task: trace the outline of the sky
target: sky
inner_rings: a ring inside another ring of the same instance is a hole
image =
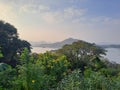
[[[46,41],[51,42],[60,41],[70,37],[77,39],[86,40],[84,41],[99,43],[105,42],[114,43],[120,43],[120,0],[0,0],[0,19],[13,25],[17,28],[19,35],[20,38],[29,41],[36,41],[34,42],[42,41]]]

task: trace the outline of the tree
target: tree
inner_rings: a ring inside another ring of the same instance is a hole
[[[66,45],[62,47],[63,48],[56,51],[57,53],[66,55],[67,59],[71,62],[72,66],[72,69],[79,68],[83,69],[84,71],[84,67],[88,65],[90,61],[91,60],[95,57],[99,57],[98,58],[102,56],[100,55],[105,55],[105,50],[100,47],[96,46],[98,45],[93,44],[83,41],[79,41],[75,42],[70,45]]]
[[[30,45],[31,47],[30,43],[24,40],[19,39],[18,32],[17,34],[17,29],[12,25],[8,23],[3,22],[5,21],[0,21],[0,43],[1,51],[4,57],[0,59],[0,62],[3,62],[13,66],[15,66],[17,63],[18,62],[16,56],[22,52],[23,48],[26,48],[24,47],[28,48],[29,52],[30,50]]]

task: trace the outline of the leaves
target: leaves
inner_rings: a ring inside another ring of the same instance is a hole
[[[0,21],[0,43],[1,51],[4,57],[0,58],[0,62],[3,62],[8,64],[14,67],[16,66],[17,63],[18,65],[18,54],[22,54],[21,53],[25,47],[28,48],[29,52],[30,50],[30,45],[31,47],[30,43],[24,40],[19,39],[18,35],[17,30],[14,26],[8,23],[6,23],[2,21]],[[1,53],[0,55],[1,57]]]
[[[71,69],[73,70],[79,68],[83,71],[85,66],[89,66],[88,65],[90,66],[91,62],[91,59],[96,58],[101,58],[101,55],[105,55],[105,53],[106,51],[100,47],[96,46],[98,45],[93,44],[83,41],[79,41],[75,42],[70,45],[66,45],[64,46],[60,49],[55,52],[59,54],[65,55],[71,64]]]

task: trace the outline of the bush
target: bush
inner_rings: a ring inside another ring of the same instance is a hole
[[[46,90],[48,89],[56,86],[57,82],[59,82],[67,73],[68,68],[67,67],[69,66],[69,62],[67,61],[65,56],[61,56],[48,52],[47,52],[43,54],[39,54],[38,57],[39,58],[35,58],[31,55],[30,54],[26,48],[21,55],[21,60],[20,58],[21,65],[19,65],[17,66],[18,72],[18,80],[17,78],[16,83],[18,83],[18,85],[15,85],[23,89],[24,90],[40,90],[38,89]]]
[[[62,80],[58,85],[59,86],[55,89],[54,90],[56,90],[56,89],[59,90],[120,90],[120,78],[117,77],[116,79],[116,77],[108,78],[103,75],[102,75],[98,72],[93,71],[90,69],[88,69],[84,71],[84,77],[82,74],[80,70],[76,70],[72,72],[72,73],[65,78],[63,79]]]
[[[0,66],[0,84],[1,88],[3,88],[5,89],[3,90],[8,89],[10,90],[13,86],[14,88],[14,83],[13,83],[15,80],[17,74],[15,69],[12,69],[11,66],[7,65],[8,64],[1,63]]]

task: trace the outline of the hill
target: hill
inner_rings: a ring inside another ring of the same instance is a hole
[[[70,38],[66,39],[62,41],[53,43],[45,44],[39,44],[38,47],[47,48],[60,48],[66,44],[72,44],[74,42],[78,41],[78,39],[77,39]]]

